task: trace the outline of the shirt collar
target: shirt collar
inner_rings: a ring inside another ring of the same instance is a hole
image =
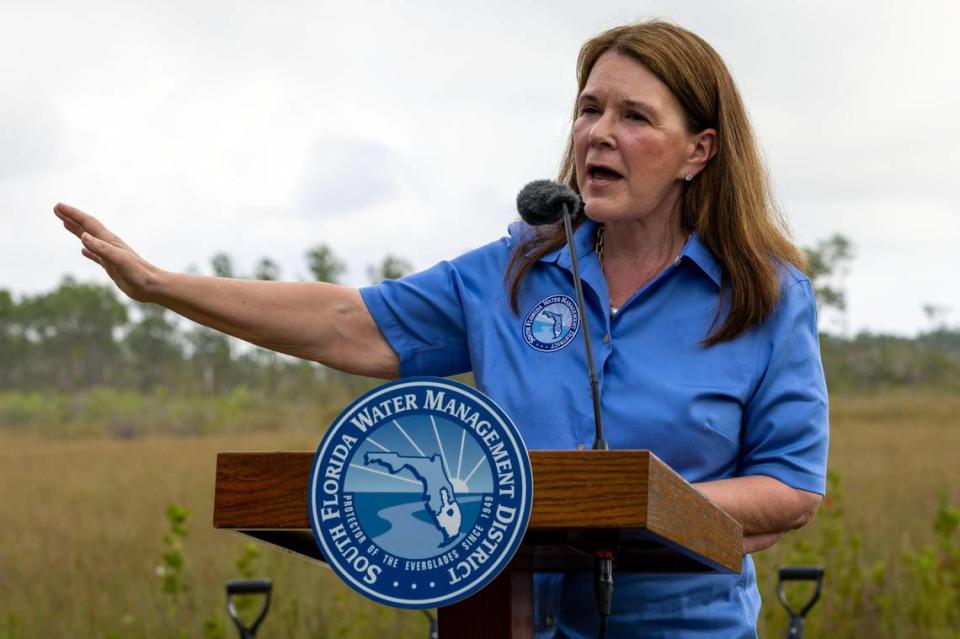
[[[699,267],[718,287],[722,286],[722,274],[723,270],[721,265],[713,253],[703,242],[697,232],[693,232],[680,254],[680,259],[687,258]]]
[[[680,253],[680,259],[688,259],[703,271],[718,287],[722,286],[722,267],[712,252],[703,242],[697,232],[693,232]],[[590,219],[586,219],[574,233],[577,254],[580,261],[595,252],[596,235],[598,224]],[[558,263],[561,267],[571,268],[571,262],[569,246],[565,245],[544,255],[541,261]]]
[[[596,241],[596,235],[598,224],[587,217],[574,232],[574,241],[578,258],[581,263],[585,257],[594,253]],[[571,268],[572,264],[569,245],[565,244],[559,248],[544,255],[540,261],[553,262],[565,268]]]

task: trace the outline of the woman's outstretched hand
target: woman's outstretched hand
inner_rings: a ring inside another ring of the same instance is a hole
[[[81,251],[84,256],[100,265],[123,292],[132,299],[142,302],[151,302],[151,292],[155,287],[161,271],[142,258],[121,239],[94,217],[66,204],[60,203],[54,207],[54,214],[62,221],[65,228],[79,238],[83,245]]]
[[[60,203],[53,210],[67,230],[81,239],[84,256],[100,265],[123,292],[135,301],[156,303],[195,322],[266,348],[323,364],[350,373],[386,378],[399,377],[399,359],[378,328],[357,289],[321,282],[284,282],[212,277],[177,273],[159,269],[145,260],[95,218],[73,207]]]

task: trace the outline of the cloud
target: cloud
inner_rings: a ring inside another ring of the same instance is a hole
[[[401,193],[401,180],[411,172],[405,162],[384,144],[372,140],[346,139],[325,139],[317,143],[307,160],[303,185],[301,189],[300,208],[303,213],[310,216],[344,215],[357,212],[390,201]]]
[[[16,177],[22,177],[55,168],[59,165],[62,159],[58,142],[61,125],[54,112],[43,104],[0,99],[0,180],[7,180]]]
[[[554,174],[569,127],[576,55],[582,42],[607,27],[659,15],[697,32],[719,51],[737,80],[787,211],[804,245],[841,231],[859,248],[851,276],[851,325],[906,331],[923,323],[918,310],[923,300],[960,308],[956,287],[937,287],[944,274],[960,269],[950,244],[960,240],[950,229],[959,206],[952,175],[960,159],[952,143],[959,133],[960,85],[954,72],[958,43],[952,32],[960,16],[958,3],[811,2],[792,4],[732,0],[726,3],[598,0],[585,12],[583,2],[556,0],[391,3],[387,0],[342,3],[238,0],[227,14],[212,1],[91,0],[75,6],[52,0],[9,0],[0,6],[0,220],[18,231],[0,239],[0,283],[26,292],[54,284],[63,272],[94,273],[47,211],[60,198],[96,214],[158,265],[175,269],[228,249],[246,269],[264,254],[280,261],[288,277],[304,272],[302,253],[311,243],[324,242],[349,261],[354,283],[363,284],[366,265],[393,251],[422,267],[497,238],[515,215],[512,198],[523,183]],[[890,282],[906,276],[911,299],[891,304]]]

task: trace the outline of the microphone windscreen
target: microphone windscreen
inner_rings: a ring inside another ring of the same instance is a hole
[[[550,180],[538,180],[529,183],[521,190],[517,197],[517,208],[522,219],[531,226],[536,226],[554,223],[561,219],[563,212],[563,206],[567,205],[572,215],[576,215],[581,206],[581,198],[569,187]]]

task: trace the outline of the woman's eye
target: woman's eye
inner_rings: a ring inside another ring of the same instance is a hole
[[[646,120],[645,116],[640,113],[636,112],[627,112],[627,118],[631,120],[638,121],[644,121]]]
[[[597,107],[590,105],[585,105],[580,108],[579,114],[581,115],[594,114],[599,113],[599,109]]]

